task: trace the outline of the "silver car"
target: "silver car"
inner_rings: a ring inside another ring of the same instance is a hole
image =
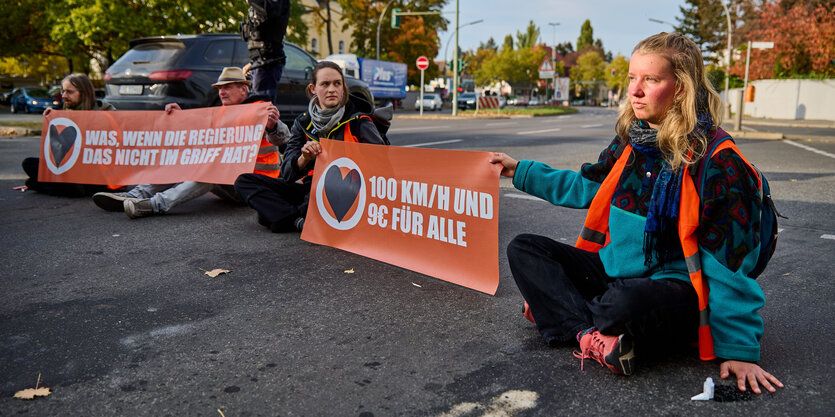
[[[420,110],[421,101],[422,102],[424,110],[433,110],[440,111],[443,106],[443,102],[440,94],[432,93],[424,93],[422,100],[416,100],[416,110]]]

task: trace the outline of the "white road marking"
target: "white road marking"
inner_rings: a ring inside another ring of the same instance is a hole
[[[505,197],[530,200],[544,202],[548,202],[540,198],[526,194],[517,194],[507,193],[503,195],[505,196]]]
[[[480,417],[509,417],[518,414],[519,411],[535,408],[539,397],[538,393],[531,391],[513,390],[509,390],[496,397],[495,396],[489,404],[484,404],[469,402],[463,402],[454,406],[447,412],[440,415],[439,417],[461,417],[467,415],[474,417],[473,412],[483,412]]]
[[[431,142],[423,143],[407,145],[403,145],[403,147],[418,147],[435,145],[453,143],[460,142],[464,140],[462,139],[452,139],[454,140],[450,140]]]
[[[820,236],[822,237],[820,238],[824,239],[835,240],[835,235],[829,234],[825,234]]]
[[[531,131],[517,132],[518,135],[525,135],[541,133],[554,132],[559,131],[562,129],[560,128],[550,128],[552,129],[547,129]]]
[[[519,123],[515,121],[512,122],[505,122],[489,123],[484,125],[485,127],[498,126],[506,126],[515,125]]]
[[[782,142],[798,147],[805,150],[835,159],[835,154],[827,152],[793,141],[787,140],[783,140]]]
[[[601,127],[604,125],[602,124],[594,124],[592,125],[582,125],[581,128],[592,128]]]
[[[398,132],[411,131],[432,130],[438,130],[448,128],[450,127],[446,125],[432,125],[430,126],[413,127],[401,128],[392,128],[389,132]]]

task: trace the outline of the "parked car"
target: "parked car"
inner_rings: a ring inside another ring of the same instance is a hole
[[[439,111],[442,110],[443,102],[440,94],[432,93],[424,93],[422,100],[416,100],[416,109],[420,110],[421,101],[423,104],[423,110],[435,110]]]
[[[152,37],[135,39],[130,42],[130,49],[108,68],[105,75],[106,100],[120,110],[162,110],[167,103],[176,102],[184,109],[220,105],[216,88],[212,87],[224,67],[233,66],[244,67],[249,61],[249,53],[239,34],[222,33]],[[281,120],[290,126],[295,117],[307,110],[309,100],[306,95],[306,88],[310,81],[311,72],[318,60],[292,43],[285,42],[286,62],[278,89],[278,106]],[[373,103],[373,97],[366,83],[351,77],[346,77],[346,83],[351,93],[359,94]]]
[[[61,85],[57,85],[49,88],[47,92],[49,96],[53,98],[53,101],[57,102],[57,108],[63,108],[62,89]]]
[[[45,89],[33,87],[20,87],[14,89],[10,97],[10,111],[14,113],[22,111],[26,113],[36,112],[41,113],[47,108],[60,108],[60,102],[53,99]]]
[[[526,98],[521,96],[515,96],[513,97],[512,97],[507,100],[507,104],[513,106],[527,106],[528,102]]]
[[[471,109],[475,109],[477,104],[476,103],[478,96],[475,92],[465,92],[458,95],[457,101],[458,105],[458,109],[462,110]]]
[[[531,98],[528,103],[529,106],[538,106],[540,103],[538,98],[534,97],[535,98]]]

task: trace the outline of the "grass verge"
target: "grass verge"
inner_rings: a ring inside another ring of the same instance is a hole
[[[42,122],[28,121],[0,121],[0,126],[5,127],[18,127],[30,129],[35,130],[40,130],[42,127]]]
[[[518,108],[505,108],[498,112],[499,115],[517,115],[540,116],[550,116],[555,115],[577,113],[577,109],[570,107],[520,107]],[[497,114],[497,111],[494,109],[480,109],[478,113],[480,115]],[[460,111],[460,115],[471,116],[475,114],[474,110]]]

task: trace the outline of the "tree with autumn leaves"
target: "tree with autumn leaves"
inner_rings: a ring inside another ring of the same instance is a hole
[[[835,78],[835,22],[835,6],[830,2],[815,4],[799,2],[771,2],[764,5],[758,12],[758,19],[751,23],[751,29],[744,40],[774,42],[774,49],[752,49],[749,70],[749,79],[788,78]],[[744,59],[738,59],[731,68],[731,74],[743,77],[745,69]],[[783,3],[793,3],[790,7]]]
[[[774,49],[752,50],[748,79],[781,78],[830,78],[835,76],[835,65],[832,61],[835,56],[835,4],[830,0],[727,0],[733,31],[733,48],[736,52],[730,74],[735,78],[744,78],[747,41],[759,41],[774,42]],[[727,40],[727,24],[724,11],[718,0],[687,0],[681,8],[682,16],[679,20],[678,31],[687,35],[702,46],[707,61],[715,62],[719,56],[724,54]],[[715,77],[724,70],[712,65],[708,70]]]

